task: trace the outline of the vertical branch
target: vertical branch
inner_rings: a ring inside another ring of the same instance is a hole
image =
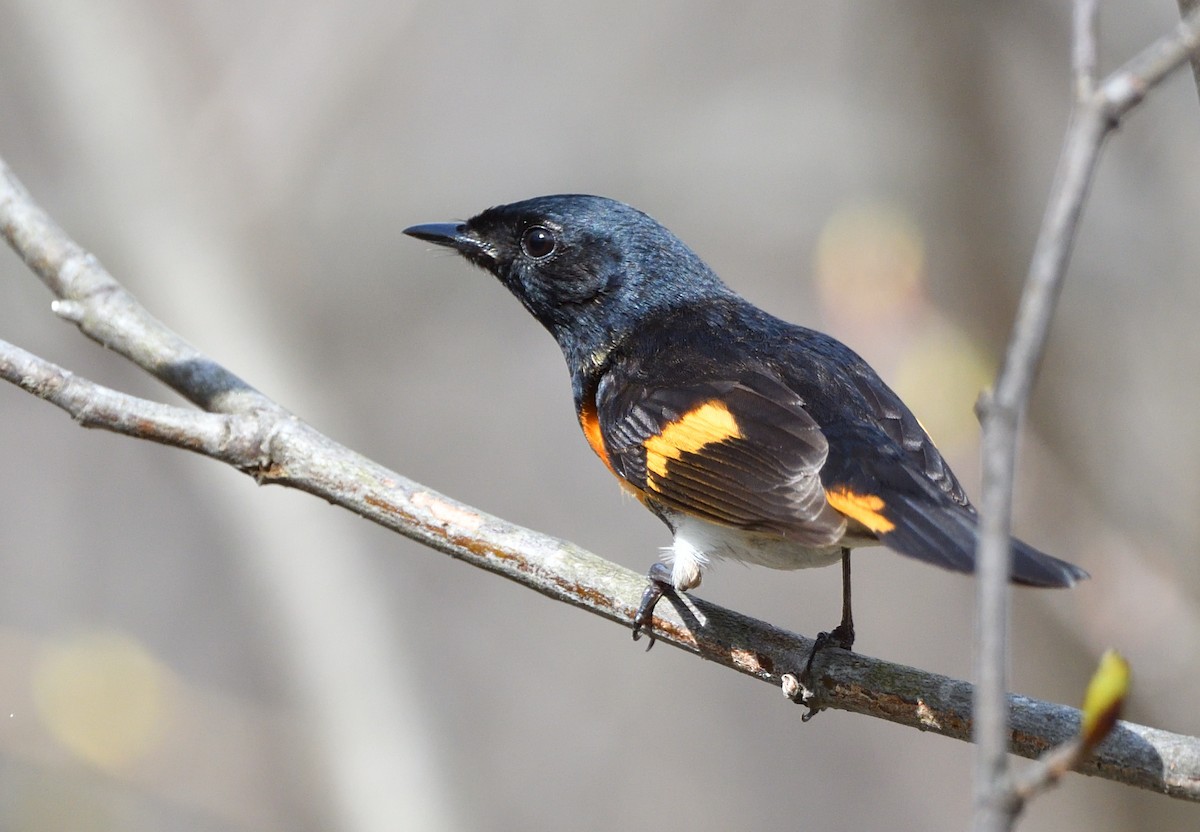
[[[1174,30],[1154,43],[1098,85],[1095,80],[1097,48],[1097,5],[1095,0],[1075,0],[1072,67],[1077,96],[1059,164],[1002,367],[992,394],[981,401],[983,428],[983,484],[980,540],[978,549],[976,689],[974,735],[977,746],[974,798],[974,827],[977,832],[997,832],[1011,828],[1023,803],[1010,785],[1007,770],[1008,727],[1005,706],[1011,511],[1017,435],[1044,347],[1083,206],[1087,196],[1104,139],[1145,96],[1173,70],[1200,51],[1200,9],[1192,10]]]
[[[1078,222],[1107,128],[1107,112],[1091,105],[1095,87],[1097,3],[1093,0],[1076,0],[1074,14],[1072,59],[1076,104],[1002,368],[992,394],[982,401],[983,425],[981,527],[977,558],[977,639],[974,738],[977,743],[974,796],[974,829],[978,832],[999,832],[1010,829],[1022,805],[1007,787],[1008,715],[1006,704],[1011,555],[1011,520],[1017,436],[1046,340]]]
[[[1078,0],[1074,5],[1072,25],[1072,65],[1075,88],[1075,100],[1079,103],[1086,102],[1094,93],[1098,59],[1098,0]]]
[[[1097,0],[1075,0],[1072,63],[1076,99],[1059,164],[1002,367],[992,394],[981,401],[983,428],[983,481],[977,591],[977,642],[974,738],[977,744],[974,798],[974,829],[978,832],[999,832],[1010,829],[1024,802],[1010,784],[1007,769],[1008,730],[1005,703],[1009,595],[1007,585],[1011,560],[1010,535],[1016,440],[1046,341],[1078,224],[1104,139],[1126,113],[1143,101],[1149,90],[1190,57],[1194,63],[1200,46],[1200,9],[1193,9],[1172,32],[1161,38],[1097,86],[1095,78],[1097,55]]]

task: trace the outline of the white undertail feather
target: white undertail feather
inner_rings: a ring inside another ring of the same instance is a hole
[[[700,584],[703,570],[708,564],[709,560],[705,552],[684,536],[681,529],[675,536],[672,546],[663,549],[663,561],[672,567],[672,584],[678,591],[686,591],[694,588]]]

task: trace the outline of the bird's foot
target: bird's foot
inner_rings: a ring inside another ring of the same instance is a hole
[[[637,641],[644,632],[648,640],[647,651],[653,647],[655,640],[653,629],[653,615],[655,607],[664,594],[674,591],[670,568],[660,562],[655,562],[648,571],[649,584],[644,591],[638,608],[633,618],[632,640]]]
[[[803,672],[798,680],[803,689],[815,690],[812,677],[813,662],[818,653],[830,647],[838,648],[850,651],[854,643],[855,633],[852,624],[843,623],[828,632],[820,632],[815,639]],[[810,705],[809,710],[802,718],[802,722],[807,722],[822,709]]]

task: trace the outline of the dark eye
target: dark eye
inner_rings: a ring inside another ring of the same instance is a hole
[[[541,226],[533,226],[525,231],[522,237],[521,246],[524,253],[531,258],[540,259],[548,256],[554,252],[556,247],[556,239],[550,230]]]

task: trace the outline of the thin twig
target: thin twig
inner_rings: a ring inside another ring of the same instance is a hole
[[[1196,9],[1181,21],[1171,33],[1163,36],[1105,79],[1098,91],[1099,101],[1094,101],[1093,105],[1104,107],[1111,122],[1110,129],[1115,129],[1117,123],[1128,111],[1141,102],[1149,91],[1189,58],[1197,56],[1200,45],[1200,9]]]
[[[1200,0],[1178,0],[1178,5],[1180,9],[1181,17],[1185,17],[1200,7]],[[1200,94],[1200,56],[1193,54],[1190,59],[1190,63],[1198,94]]]
[[[1005,682],[1007,654],[1011,518],[1017,434],[1041,359],[1081,215],[1104,139],[1153,86],[1184,61],[1200,42],[1200,12],[1192,13],[1174,32],[1156,42],[1096,87],[1092,76],[1096,63],[1096,6],[1092,0],[1077,0],[1075,7],[1073,62],[1077,100],[1004,360],[992,394],[981,399],[983,422],[983,486],[980,504],[981,530],[978,550],[976,740],[974,829],[978,832],[1000,832],[1011,828],[1024,803],[1007,777]]]
[[[1039,759],[1037,765],[1013,779],[1009,786],[1014,798],[1020,806],[1024,806],[1033,798],[1056,785],[1066,774],[1080,766],[1085,754],[1084,742],[1078,737],[1073,737],[1063,743],[1054,747]]]
[[[83,427],[97,428],[192,451],[244,468],[246,459],[262,458],[263,422],[254,414],[217,414],[163,404],[124,394],[91,382],[4,341],[0,341],[0,377],[59,407],[73,416]]]
[[[129,360],[205,410],[226,413],[281,409],[277,404],[222,367],[207,359],[200,351],[154,318],[106,271],[96,258],[76,244],[33,199],[6,164],[0,159],[0,232],[57,299],[53,311],[75,324],[85,335]]]
[[[1054,747],[1038,758],[1036,764],[1010,777],[1007,787],[1018,813],[1033,798],[1056,785],[1067,773],[1080,767],[1093,751],[1116,727],[1129,693],[1131,672],[1128,662],[1117,652],[1110,648],[1101,658],[1086,690],[1079,734]]]
[[[1086,102],[1093,94],[1097,75],[1098,53],[1098,0],[1076,0],[1073,11],[1072,66],[1075,85],[1075,102]]]

